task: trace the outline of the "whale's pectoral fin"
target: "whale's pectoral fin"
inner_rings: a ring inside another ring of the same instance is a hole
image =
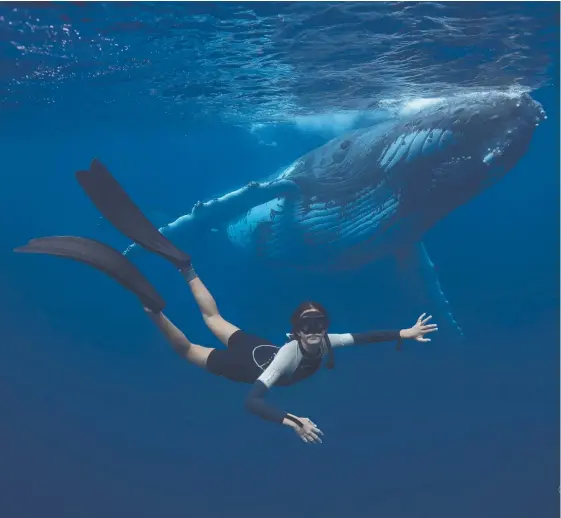
[[[276,198],[295,196],[299,191],[299,187],[295,182],[285,179],[276,179],[268,182],[251,182],[241,188],[214,199],[204,202],[197,202],[190,213],[182,216],[159,229],[166,236],[180,237],[184,234],[191,236],[199,231],[215,231],[226,225],[231,220],[242,215],[254,207]],[[126,256],[138,248],[136,244],[132,244],[123,252]]]
[[[458,337],[463,337],[463,332],[453,315],[451,306],[443,291],[434,265],[429,256],[424,244],[420,242],[410,248],[404,250],[397,256],[398,268],[401,277],[407,285],[407,293],[412,294],[412,298],[418,303],[422,305],[421,310],[433,315],[433,322],[439,324],[439,329],[451,331]]]
[[[251,182],[239,189],[231,192],[221,197],[203,203],[199,202],[195,205],[191,214],[193,218],[206,224],[211,227],[220,225],[236,217],[240,216],[254,207],[267,202],[275,198],[286,197],[299,191],[299,189],[296,183],[290,180],[282,179],[269,182]]]

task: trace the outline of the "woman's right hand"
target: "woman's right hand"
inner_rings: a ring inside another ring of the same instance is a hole
[[[298,418],[298,420],[304,425],[301,427],[297,425],[294,427],[295,431],[302,440],[307,443],[323,443],[320,437],[323,433],[317,426],[317,425],[307,418]]]

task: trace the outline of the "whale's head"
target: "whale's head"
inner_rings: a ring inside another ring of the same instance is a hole
[[[386,151],[379,162],[390,180],[400,191],[404,205],[425,216],[428,221],[438,220],[455,208],[465,203],[501,179],[508,171],[512,169],[527,150],[536,127],[546,116],[542,106],[528,95],[510,95],[499,93],[491,93],[486,95],[468,96],[452,100],[448,99],[420,111],[393,131],[388,142],[386,137]]]

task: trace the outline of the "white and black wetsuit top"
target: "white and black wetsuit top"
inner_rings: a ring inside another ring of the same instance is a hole
[[[256,380],[246,400],[246,408],[253,413],[265,419],[281,424],[288,414],[271,406],[266,403],[264,397],[268,390],[274,385],[291,385],[308,377],[318,370],[322,362],[322,355],[321,348],[317,356],[312,357],[308,354],[297,340],[292,340],[280,348],[268,366]],[[364,333],[327,334],[333,348],[376,342],[394,341],[400,339],[399,331],[373,331]]]
[[[310,354],[304,349],[299,341],[295,339],[292,339],[281,347],[260,376],[255,380],[261,382],[268,388],[274,385],[281,386],[285,386],[294,384],[308,377],[320,368],[323,360],[323,353],[322,348],[318,348],[317,354]],[[351,333],[347,334],[329,334],[328,336],[332,347],[339,347],[354,344]]]

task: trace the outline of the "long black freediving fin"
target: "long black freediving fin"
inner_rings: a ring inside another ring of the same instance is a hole
[[[103,216],[115,226],[118,230],[144,248],[165,258],[181,269],[190,264],[190,256],[179,249],[156,228],[127,194],[119,183],[99,160],[94,159],[89,170],[76,172],[76,178],[88,196]]]
[[[165,301],[133,263],[116,250],[103,243],[82,237],[72,236],[52,236],[32,239],[25,245],[15,248],[13,252],[44,254],[73,259],[93,267],[101,271],[135,294],[139,298],[143,305],[155,313],[159,313],[165,306]]]

